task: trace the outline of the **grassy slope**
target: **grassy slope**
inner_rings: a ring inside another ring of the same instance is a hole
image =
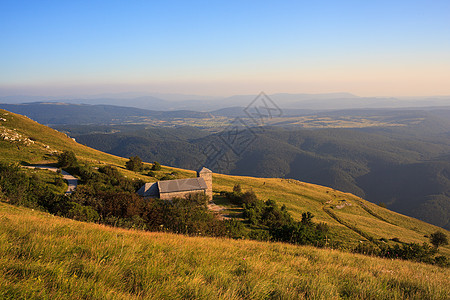
[[[398,238],[403,242],[415,242],[422,243],[428,241],[426,236],[440,228],[429,224],[385,209],[348,193],[344,193],[330,188],[301,182],[289,179],[265,178],[260,178],[214,174],[214,191],[230,191],[235,184],[239,183],[245,191],[251,189],[263,200],[272,199],[277,201],[280,205],[285,204],[295,218],[300,219],[302,212],[309,211],[313,213],[317,222],[326,222],[330,227],[331,233],[336,237],[336,241],[344,242],[349,247],[368,237],[389,239]],[[0,116],[8,120],[0,123],[0,133],[5,128],[15,131],[25,137],[31,137],[36,141],[34,145],[26,146],[19,142],[12,142],[0,141],[0,161],[34,163],[55,161],[54,156],[49,156],[50,150],[73,150],[80,159],[96,164],[109,164],[117,166],[128,177],[138,178],[148,181],[154,181],[154,178],[128,171],[124,167],[126,159],[101,152],[77,143],[65,135],[59,132],[35,122],[26,117],[0,110]],[[180,177],[195,177],[195,172],[186,170],[164,167],[161,172],[170,172],[175,169]],[[450,245],[440,249],[441,253],[450,257]],[[344,203],[350,204],[340,209],[335,207]],[[363,232],[363,236],[357,232]],[[48,145],[50,149],[44,146]]]
[[[19,142],[6,142],[0,143],[2,152],[0,159],[2,161],[24,161],[30,163],[37,163],[51,159],[50,155],[52,150],[56,150],[60,151],[67,150],[72,150],[81,158],[92,162],[99,161],[115,164],[123,164],[126,160],[112,155],[105,154],[101,152],[77,143],[64,134],[33,121],[27,117],[11,113],[0,109],[0,118],[6,119],[6,122],[0,121],[0,132],[2,132],[2,128],[13,130],[25,138],[30,138],[36,142],[29,146]]]
[[[410,298],[433,299],[448,299],[450,295],[450,270],[429,265],[403,261],[382,259],[330,250],[294,246],[285,244],[197,237],[188,237],[164,233],[152,233],[119,229],[60,218],[44,213],[0,203],[0,299],[35,298],[78,299],[173,299],[177,298],[214,299],[270,298],[293,299],[311,298],[316,299],[336,299],[340,298],[361,299],[405,299]]]
[[[374,204],[348,193],[344,193],[330,188],[301,182],[289,179],[259,178],[214,174],[214,190],[230,190],[235,183],[240,183],[244,190],[251,189],[263,200],[272,199],[281,204],[285,204],[294,217],[300,220],[302,212],[309,211],[316,215],[315,220],[328,223],[332,233],[338,237],[338,241],[354,244],[365,238],[334,219],[326,211],[330,211],[346,224],[361,230],[370,236],[377,239],[384,238],[389,239],[397,237],[403,242],[412,242],[423,243],[429,240],[424,236],[438,230],[446,231],[435,226],[410,217],[405,216],[380,207]],[[442,254],[450,255],[450,247],[446,246],[440,249]],[[344,202],[350,204],[340,209],[336,207]]]

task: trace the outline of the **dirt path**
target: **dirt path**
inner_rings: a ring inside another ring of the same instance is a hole
[[[207,206],[209,210],[210,210],[218,214],[219,218],[219,219],[223,220],[228,219],[230,219],[230,217],[226,215],[223,214],[223,211],[225,208],[214,203],[215,202],[210,202]]]
[[[67,172],[63,170],[61,170],[61,174],[63,175],[63,179],[65,179],[66,180],[68,184],[68,188],[65,193],[70,194],[74,191],[77,186],[78,182],[77,178],[76,178]],[[24,167],[32,169],[36,168],[41,169],[49,170],[50,171],[57,172],[58,168],[50,166],[44,165],[33,165],[29,166],[24,166]]]

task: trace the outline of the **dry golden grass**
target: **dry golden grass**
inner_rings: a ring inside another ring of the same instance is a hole
[[[149,233],[119,229],[93,224],[82,223],[0,203],[0,299],[43,298],[72,299],[310,299],[448,299],[450,295],[450,270],[434,266],[404,261],[390,260],[309,247],[302,247],[285,244],[197,237],[189,237],[164,233]]]
[[[425,235],[440,230],[450,235],[448,231],[422,221],[396,213],[364,200],[351,194],[342,192],[326,187],[305,183],[290,179],[260,178],[214,174],[214,190],[222,190],[231,191],[234,184],[239,183],[244,190],[253,190],[259,198],[266,200],[270,199],[275,200],[281,205],[285,204],[295,218],[300,219],[302,212],[309,211],[315,215],[315,222],[326,222],[331,228],[331,234],[335,236],[335,240],[350,245],[354,245],[366,239],[351,229],[343,225],[326,213],[324,209],[331,209],[333,213],[345,221],[377,239],[384,238],[389,239],[397,237],[404,242],[412,242],[421,243],[430,241]],[[440,253],[450,257],[450,245],[440,248]],[[336,208],[345,202],[349,204],[340,209]]]

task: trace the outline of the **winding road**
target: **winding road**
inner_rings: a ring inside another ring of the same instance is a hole
[[[68,189],[66,190],[65,194],[71,194],[75,189],[77,187],[78,181],[74,176],[63,170],[61,170],[61,174],[63,175],[63,179],[67,180],[68,185]],[[24,166],[24,167],[32,169],[36,168],[40,169],[44,169],[56,172],[59,170],[57,167],[55,167],[44,165],[33,165],[29,166]]]

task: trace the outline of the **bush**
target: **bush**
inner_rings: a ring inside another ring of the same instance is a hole
[[[227,229],[224,222],[217,219],[213,213],[209,211],[206,204],[207,198],[204,194],[200,193],[196,194],[191,194],[181,198],[175,198],[171,201],[163,201],[160,206],[163,218],[164,227],[173,232],[178,233],[193,235],[226,236],[227,232]]]
[[[395,258],[407,260],[412,260],[416,261],[429,263],[433,263],[432,256],[436,254],[437,250],[426,243],[423,243],[422,245],[415,243],[405,243],[400,247],[399,245],[391,246],[384,245],[380,245],[380,250],[378,256],[389,258]]]
[[[316,225],[316,230],[317,230],[322,233],[324,234],[328,233],[329,229],[329,225],[328,227],[327,223],[321,222]]]
[[[164,175],[164,176],[160,178],[160,181],[173,180],[175,179],[175,177],[169,174],[168,174]]]
[[[129,159],[126,163],[126,168],[129,170],[137,172],[138,171],[142,171],[143,169],[143,163],[140,157],[136,156],[132,156],[134,157],[130,157]]]
[[[306,245],[307,244],[319,246],[323,246],[325,243],[325,236],[322,231],[317,230],[315,226],[306,225],[300,222],[293,222],[293,223],[279,227],[274,227],[270,228],[270,232],[273,238],[273,240],[277,241],[288,242],[294,244]]]
[[[266,230],[256,229],[258,230],[252,230],[249,235],[250,239],[261,241],[268,241],[272,240],[272,237],[270,233]]]
[[[357,245],[353,250],[352,248],[352,252],[367,255],[379,255],[380,251],[376,246],[371,243],[367,242],[361,242],[361,243]]]
[[[158,162],[154,161],[152,168],[153,171],[157,171],[161,170],[162,167],[161,166]]]
[[[55,182],[54,183],[55,185],[60,187],[64,186],[65,182],[63,178],[59,176],[55,178]]]
[[[436,232],[431,234],[430,237],[430,242],[437,248],[440,246],[447,245],[448,243],[448,239],[446,235],[442,232],[440,231],[436,231]]]
[[[99,220],[99,214],[92,207],[88,206],[83,206],[77,203],[76,203],[71,202],[72,206],[67,213],[66,216],[67,217],[80,221],[91,222],[95,222]]]
[[[36,175],[32,176],[28,176],[22,172],[21,168],[16,165],[8,165],[0,163],[0,178],[1,194],[0,198],[4,201],[8,202],[11,204],[24,206],[34,208],[39,208],[40,204],[39,203],[41,198],[53,195],[53,194],[49,189]]]
[[[237,194],[242,194],[242,189],[240,185],[241,184],[235,184],[233,187],[233,192]]]
[[[61,153],[58,157],[58,164],[61,168],[74,167],[78,165],[78,162],[74,152],[66,150],[65,151]]]
[[[242,238],[242,239],[246,237],[245,228],[244,224],[243,223],[239,221],[234,219],[229,219],[231,220],[226,220],[224,221],[226,230],[226,235],[231,238],[237,239]]]
[[[302,213],[302,216],[301,223],[305,225],[309,226],[313,224],[312,222],[312,218],[315,216],[313,214],[309,212],[304,212],[306,213]]]
[[[436,256],[434,259],[434,264],[435,264],[442,267],[449,267],[450,265],[450,260],[445,256]]]

